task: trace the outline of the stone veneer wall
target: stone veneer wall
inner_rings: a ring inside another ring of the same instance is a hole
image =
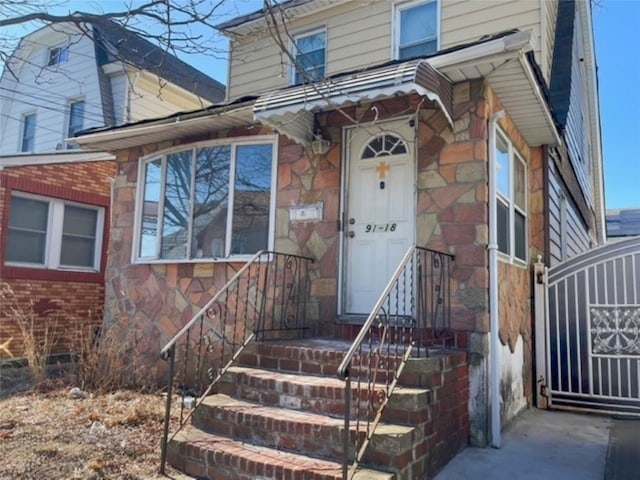
[[[452,279],[452,328],[463,334],[488,328],[487,304],[488,268],[486,251],[487,237],[487,134],[486,127],[487,111],[485,102],[481,100],[482,83],[463,83],[455,87],[454,94],[456,121],[453,128],[440,108],[416,95],[399,96],[388,100],[343,109],[347,116],[335,111],[320,116],[320,124],[333,143],[341,141],[342,127],[351,125],[349,118],[362,122],[390,120],[399,116],[416,115],[417,121],[417,245],[452,253],[456,256]],[[456,336],[456,346],[467,348],[467,334]]]
[[[316,260],[312,274],[312,319],[317,322],[317,332],[326,335],[336,334],[337,280],[340,234],[338,230],[343,128],[357,122],[381,121],[404,115],[416,115],[418,136],[417,243],[421,245],[454,253],[457,260],[452,274],[453,306],[452,328],[466,334],[457,336],[457,346],[470,349],[471,435],[475,443],[486,443],[487,417],[486,367],[489,325],[488,302],[488,127],[490,115],[501,108],[498,99],[479,81],[454,86],[455,123],[452,128],[439,108],[415,94],[318,114],[318,121],[324,137],[332,139],[332,147],[325,156],[315,156],[299,145],[279,136],[275,249],[310,256]],[[175,145],[166,143],[117,153],[118,170],[114,186],[114,216],[107,274],[107,308],[113,320],[120,319],[138,326],[146,341],[140,352],[155,360],[161,347],[225,282],[241,265],[229,263],[130,265],[136,187],[139,157]],[[506,297],[504,287],[501,292],[501,338],[513,353],[518,335],[524,340],[524,376],[531,374],[530,270],[519,266],[500,264],[501,276],[518,288],[519,295]],[[529,170],[529,226],[532,257],[543,248],[542,151],[529,148],[508,117],[501,121],[503,128],[527,161]],[[321,222],[293,223],[289,222],[288,209],[291,205],[318,202],[325,204]],[[254,126],[218,133],[225,138],[273,133],[265,127]],[[522,379],[526,397],[530,395],[531,377]],[[200,137],[182,140],[183,144],[206,139]]]
[[[419,146],[418,243],[457,254],[454,276],[455,302],[452,327],[462,331],[474,331],[486,323],[486,139],[486,127],[482,127],[483,112],[477,113],[475,102],[470,100],[471,85],[466,85],[456,106],[463,118],[452,128],[440,110],[417,95],[402,96],[385,101],[345,108],[344,113],[359,122],[381,121],[403,115],[418,115]],[[143,334],[146,343],[140,352],[157,360],[159,350],[224,283],[241,265],[230,263],[216,263],[132,265],[130,260],[133,237],[134,202],[139,158],[174,145],[167,143],[117,153],[118,172],[114,184],[114,214],[107,275],[107,309],[113,320],[118,319],[133,323]],[[340,237],[338,230],[342,147],[342,128],[353,124],[342,112],[333,111],[318,115],[324,136],[332,139],[332,147],[325,156],[316,156],[283,136],[279,136],[275,249],[280,251],[314,257],[311,292],[313,299],[310,311],[321,335],[333,335],[336,330],[338,253]],[[323,220],[319,222],[291,223],[287,209],[292,205],[319,202],[324,204]],[[254,127],[218,133],[220,137],[232,138],[241,136],[272,133],[265,127]],[[182,145],[214,137],[183,139]],[[459,345],[466,348],[466,336],[462,336]]]
[[[471,443],[484,445],[488,442],[488,370],[490,317],[489,313],[488,210],[489,121],[492,114],[504,109],[493,92],[478,81],[454,85],[455,123],[452,130],[443,127],[440,131],[424,126],[425,113],[421,112],[419,161],[418,238],[428,246],[450,251],[457,256],[452,277],[454,328],[468,331],[471,429]],[[508,384],[503,385],[503,412],[514,412],[513,405],[524,405],[531,399],[532,369],[531,302],[532,289],[530,267],[498,261],[500,340],[512,355],[520,355],[524,358],[504,358],[509,372],[516,371],[521,377],[516,380],[523,387],[514,395]],[[543,153],[541,148],[530,148],[506,112],[500,126],[526,161],[528,170],[528,189],[529,255],[533,260],[544,248]],[[522,338],[522,348],[516,351],[518,338]]]
[[[499,290],[498,294],[500,327],[499,336],[502,345],[509,348],[503,350],[503,355],[511,354],[511,369],[505,366],[502,374],[501,397],[502,424],[508,423],[519,410],[532,402],[533,386],[533,338],[532,334],[533,314],[532,302],[533,290],[532,263],[536,261],[538,255],[543,253],[545,244],[544,181],[543,163],[544,159],[543,147],[529,147],[523,137],[508,116],[500,121],[501,127],[526,162],[528,187],[527,208],[529,256],[527,265],[512,264],[499,260],[498,265],[498,276]],[[489,90],[486,96],[492,111],[499,111],[502,107],[498,98]],[[512,378],[513,371],[517,371],[522,378]],[[515,390],[511,384],[521,384],[523,388]],[[522,348],[518,348],[518,341],[522,341]],[[502,359],[503,366],[509,359]]]
[[[110,322],[121,321],[130,323],[144,339],[137,352],[153,364],[158,360],[161,347],[211,298],[243,264],[224,262],[142,264],[132,264],[130,260],[133,242],[133,223],[135,212],[135,195],[139,158],[179,143],[154,144],[117,153],[118,170],[114,184],[114,214],[107,273],[107,310]],[[278,143],[276,234],[275,248],[279,251],[311,256],[314,260],[311,289],[313,300],[307,310],[311,324],[316,329],[318,318],[335,320],[336,305],[338,244],[337,219],[339,214],[340,180],[340,148],[338,144],[323,158],[316,157],[299,145],[280,135]],[[321,222],[293,224],[289,222],[288,207],[294,204],[315,202],[324,201],[324,218]],[[181,144],[218,138],[232,138],[273,133],[268,127],[254,126],[221,132],[205,137],[182,139]]]

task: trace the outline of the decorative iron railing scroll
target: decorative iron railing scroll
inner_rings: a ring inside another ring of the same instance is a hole
[[[343,480],[351,478],[361,461],[404,368],[410,356],[429,356],[429,346],[437,344],[444,346],[450,330],[451,308],[450,276],[454,259],[453,255],[424,248],[412,246],[406,253],[376,303],[338,369],[338,375],[345,383],[344,397],[345,405],[343,447]]]
[[[206,396],[211,393],[224,374],[235,362],[247,345],[256,340],[303,338],[308,330],[306,308],[309,301],[310,283],[309,270],[313,260],[307,257],[268,251],[260,251],[245,264],[181,330],[160,352],[168,362],[167,397],[162,441],[161,472],[165,469],[167,444],[188,421]],[[179,408],[178,428],[170,435],[169,428],[174,389],[178,392]]]

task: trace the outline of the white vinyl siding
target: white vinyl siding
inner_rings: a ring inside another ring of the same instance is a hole
[[[64,148],[69,126],[70,102],[79,99],[84,101],[83,129],[104,126],[105,119],[100,79],[98,75],[100,67],[110,77],[112,99],[104,99],[106,104],[113,103],[115,124],[169,115],[178,111],[196,110],[208,106],[208,102],[202,103],[191,93],[170,83],[163,81],[161,86],[156,77],[146,72],[137,72],[127,66],[130,77],[126,74],[124,66],[112,64],[99,67],[95,57],[95,47],[91,39],[82,35],[65,35],[61,25],[58,31],[44,29],[33,34],[32,42],[26,37],[22,42],[20,48],[9,61],[13,64],[13,71],[18,73],[18,80],[5,69],[0,80],[0,88],[3,93],[0,97],[0,155],[10,155],[21,151],[23,115],[29,113],[37,113],[37,125],[35,141],[33,149],[35,153],[51,152]],[[47,69],[49,46],[63,45],[68,45],[68,62]],[[127,102],[127,97],[131,97],[131,106]]]
[[[96,64],[94,59],[95,49],[92,42],[86,37],[77,36],[69,40],[69,52],[68,61],[53,68],[42,68],[50,50],[39,41],[36,48],[26,53],[26,63],[22,64],[18,81],[12,80],[11,75],[3,75],[0,86],[3,91],[11,94],[11,101],[2,104],[3,116],[7,117],[0,140],[0,154],[13,154],[19,151],[22,125],[22,112],[30,110],[37,114],[36,136],[33,151],[37,153],[54,151],[63,147],[68,133],[68,123],[70,108],[70,100],[82,98],[85,102],[83,128],[104,126]],[[62,34],[55,32],[50,44],[58,45]]]
[[[370,2],[347,1],[318,12],[291,21],[288,25],[288,32],[303,31],[325,25],[327,32],[326,76],[383,63],[394,58],[393,2],[385,0]],[[536,57],[540,59],[541,43],[541,27],[543,11],[538,1],[502,0],[445,0],[439,5],[440,17],[440,50],[464,43],[478,41],[481,37],[512,29],[533,30],[536,40]],[[289,63],[265,29],[260,30],[231,42],[231,56],[228,93],[228,98],[236,98],[246,95],[252,95],[286,86],[289,78],[286,69]],[[547,16],[555,22],[555,14],[551,11]],[[548,70],[542,73],[548,78]]]
[[[166,116],[174,113],[178,111],[189,111],[203,108],[209,105],[209,102],[202,103],[198,101],[196,97],[178,87],[170,85],[163,81],[161,83],[154,75],[140,75],[135,79],[135,75],[131,75],[128,80],[131,86],[131,90],[129,93],[129,104],[128,109],[130,117],[128,120],[133,122],[149,118],[156,118]]]
[[[444,49],[464,43],[478,41],[482,36],[495,34],[516,28],[523,30],[532,30],[536,40],[536,57],[539,62],[541,13],[539,1],[505,0],[447,0],[442,3],[441,14],[441,27],[440,48]],[[548,72],[543,72],[546,76]]]
[[[548,83],[550,78],[553,55],[558,8],[558,0],[552,0],[550,1],[544,1],[540,2],[541,14],[542,21],[541,26],[540,63],[543,74]]]
[[[325,25],[327,33],[326,75],[381,63],[390,60],[391,42],[391,15],[392,3],[385,1],[369,3],[364,7],[360,2],[345,2],[326,10],[293,21],[288,24],[288,32],[305,32]],[[232,42],[232,47],[229,77],[229,98],[236,98],[286,86],[289,76],[287,71],[283,71],[289,64],[269,34],[264,31],[245,39]]]

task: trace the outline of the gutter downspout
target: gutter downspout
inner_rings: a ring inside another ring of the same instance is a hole
[[[488,246],[489,260],[489,296],[490,330],[490,379],[491,385],[490,389],[491,409],[490,419],[491,427],[491,446],[495,448],[501,448],[500,393],[500,371],[499,352],[500,342],[499,338],[498,291],[498,264],[497,253],[498,247],[497,228],[496,161],[495,155],[496,145],[496,123],[505,116],[505,111],[501,110],[493,114],[489,120],[489,242]]]

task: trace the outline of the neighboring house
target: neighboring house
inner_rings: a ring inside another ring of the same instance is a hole
[[[112,154],[82,152],[66,140],[83,129],[119,125],[161,115],[203,107],[224,99],[224,86],[125,29],[109,21],[88,25],[85,35],[77,27],[66,24],[43,28],[23,38],[4,68],[0,84],[0,280],[10,286],[25,312],[34,311],[37,331],[44,329],[43,318],[49,318],[49,326],[68,342],[78,322],[101,322],[104,302],[104,276],[109,235],[111,184],[116,173],[116,163]],[[0,317],[0,343],[9,343],[2,357],[22,355],[20,335],[11,320],[8,304]],[[62,339],[55,347],[55,352],[64,352],[68,345]]]
[[[107,310],[112,318],[127,318],[146,332],[149,359],[155,362],[159,350],[255,251],[265,248],[313,257],[311,320],[317,335],[352,338],[407,250],[413,243],[456,255],[451,277],[452,343],[469,354],[469,383],[459,394],[469,396],[469,438],[474,444],[499,443],[499,428],[530,403],[536,385],[532,362],[532,265],[539,256],[554,263],[602,242],[605,236],[602,189],[602,164],[590,2],[446,1],[349,2],[293,0],[282,3],[275,17],[260,10],[218,26],[231,42],[227,104],[122,127],[95,129],[74,139],[81,147],[115,153],[119,170],[115,178],[112,234],[107,271]],[[270,196],[268,212],[258,208],[252,223],[237,201],[250,191],[250,181]],[[266,19],[285,18],[287,32],[276,35]],[[235,228],[237,219],[254,230]],[[178,214],[180,228],[172,226]]]
[[[608,240],[618,240],[627,237],[636,236],[640,236],[640,209],[627,208],[629,209],[612,209],[606,211],[606,220],[607,236]]]

